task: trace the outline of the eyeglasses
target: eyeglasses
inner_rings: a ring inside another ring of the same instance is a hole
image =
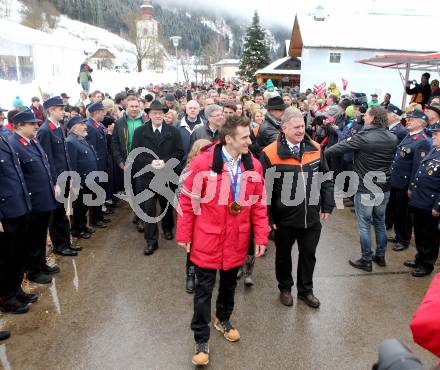
[[[209,116],[212,118],[224,117],[223,116],[225,115],[222,113],[218,114]]]

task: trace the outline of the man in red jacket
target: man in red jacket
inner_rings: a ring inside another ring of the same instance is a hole
[[[197,281],[194,300],[194,314],[191,325],[196,343],[196,350],[191,362],[196,365],[206,365],[209,361],[209,351],[208,342],[210,334],[209,324],[211,320],[211,300],[218,269],[220,274],[220,283],[216,306],[216,316],[214,320],[214,327],[223,334],[226,340],[233,342],[240,340],[240,334],[231,324],[229,320],[234,308],[234,299],[238,269],[245,261],[248,249],[251,227],[253,228],[255,243],[255,256],[259,257],[264,254],[268,240],[269,229],[261,164],[249,153],[250,137],[249,122],[246,118],[234,116],[228,119],[219,132],[220,143],[214,143],[202,149],[202,153],[191,161],[189,170],[180,193],[176,239],[180,246],[191,252],[190,257],[191,261],[196,267]]]

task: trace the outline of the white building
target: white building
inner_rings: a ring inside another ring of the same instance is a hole
[[[238,59],[223,59],[212,65],[214,69],[215,78],[225,79],[226,80],[230,80],[238,77],[238,75],[240,60]]]
[[[358,15],[325,15],[325,11],[321,8],[317,8],[317,12],[310,15],[296,15],[290,42],[288,56],[301,58],[300,89],[304,91],[325,81],[328,85],[334,81],[342,92],[342,79],[348,80],[347,92],[363,92],[367,94],[377,93],[380,100],[388,91],[392,96],[392,102],[399,106],[401,101],[403,92],[403,85],[398,71],[391,69],[383,69],[356,63],[356,61],[381,54],[404,53],[424,53],[437,52],[440,47],[434,36],[438,31],[439,18],[415,15],[366,14]],[[410,79],[420,80],[421,71],[411,72]]]
[[[79,71],[80,64],[84,61],[85,57],[84,51],[82,45],[75,40],[65,39],[61,40],[47,33],[36,30],[4,19],[0,19],[0,80],[17,81],[21,83],[27,83],[35,81],[48,82],[62,81],[67,79],[71,79],[75,80],[77,76],[74,72]]]
[[[143,4],[141,5],[140,10],[140,16],[137,22],[137,31],[138,39],[152,39],[157,40],[158,34],[158,22],[154,19],[155,11],[151,1],[145,0]]]

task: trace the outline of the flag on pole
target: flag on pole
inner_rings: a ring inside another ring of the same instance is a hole
[[[321,95],[325,92],[326,88],[326,83],[325,81],[319,85],[314,85],[314,90],[316,94],[317,95]]]

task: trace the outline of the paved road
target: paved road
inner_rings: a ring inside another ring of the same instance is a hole
[[[128,208],[119,208],[113,218],[113,226],[105,231],[98,231],[90,241],[81,242],[85,250],[75,259],[65,258],[57,261],[63,269],[50,288],[30,284],[29,289],[40,294],[40,301],[32,306],[28,315],[0,317],[0,328],[10,328],[14,335],[0,346],[0,367],[29,370],[40,369],[194,369],[190,361],[193,350],[192,334],[189,328],[192,310],[192,297],[184,292],[184,271],[185,257],[174,242],[161,241],[160,248],[152,257],[143,256],[143,237],[134,230]],[[323,304],[317,312],[297,301],[292,309],[279,304],[274,271],[274,248],[270,249],[268,256],[259,260],[255,272],[256,287],[246,291],[240,282],[236,295],[236,309],[232,320],[241,331],[242,339],[239,343],[228,343],[214,330],[210,341],[211,357],[210,369],[299,369],[314,370],[334,369],[367,370],[376,359],[378,345],[384,338],[396,337],[405,342],[422,360],[427,368],[435,363],[434,357],[412,343],[408,327],[411,317],[428,286],[431,278],[414,279],[401,262],[413,256],[414,248],[400,253],[389,251],[387,268],[375,268],[372,274],[357,272],[348,265],[347,259],[359,255],[359,245],[354,216],[347,210],[336,212],[325,226],[318,250],[318,260],[315,275],[315,293]]]

